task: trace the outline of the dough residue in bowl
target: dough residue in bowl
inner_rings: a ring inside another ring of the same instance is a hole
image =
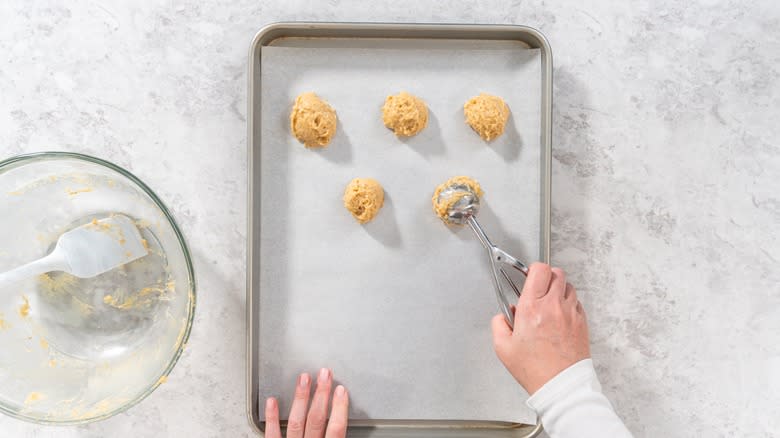
[[[129,293],[125,293],[118,290],[116,296],[109,294],[105,295],[102,300],[105,305],[121,310],[138,309],[151,306],[158,301],[167,300],[169,295],[175,292],[175,281],[171,280],[163,284],[162,281],[150,286],[143,287],[136,291]]]
[[[22,296],[23,304],[19,307],[18,311],[19,315],[23,318],[27,318],[29,316],[30,310],[30,306],[28,297],[24,295]]]
[[[13,365],[11,372],[0,374],[0,410],[19,418],[50,423],[88,422],[122,411],[125,406],[144,398],[162,373],[167,373],[179,357],[190,330],[195,302],[195,286],[189,254],[178,227],[154,193],[128,172],[95,158],[52,153],[47,157],[25,158],[11,169],[0,167],[0,202],[4,205],[0,264],[5,267],[18,266],[51,252],[62,233],[83,225],[101,227],[92,219],[118,214],[133,218],[148,248],[148,255],[93,278],[78,278],[62,272],[49,272],[0,289],[8,298],[0,316],[4,322],[0,335],[4,341],[0,362]],[[107,233],[118,233],[115,227],[100,229]],[[105,295],[111,295],[110,303],[103,302]]]
[[[27,396],[24,401],[24,405],[29,405],[42,400],[46,398],[47,397],[43,394],[38,392],[30,392]]]

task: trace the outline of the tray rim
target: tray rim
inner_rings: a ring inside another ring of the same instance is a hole
[[[247,223],[247,276],[246,314],[247,334],[246,340],[247,366],[246,370],[247,392],[247,417],[253,430],[264,437],[259,410],[259,376],[257,370],[258,349],[254,339],[258,336],[255,318],[259,300],[254,299],[253,283],[257,274],[253,268],[255,263],[254,246],[254,222],[255,218],[253,206],[255,181],[254,162],[255,136],[255,105],[261,101],[255,98],[255,75],[260,69],[260,50],[281,38],[389,39],[489,40],[521,41],[541,51],[541,121],[540,140],[542,151],[541,169],[540,224],[540,259],[546,263],[550,262],[551,224],[552,103],[552,52],[549,42],[540,31],[530,26],[510,24],[403,23],[373,22],[320,22],[287,21],[272,23],[260,28],[249,47],[247,74],[247,155],[248,184],[247,197],[248,218]],[[350,426],[361,427],[416,429],[434,429],[507,430],[525,428],[532,428],[523,438],[537,437],[542,431],[541,421],[531,425],[517,423],[478,421],[397,420],[393,421],[364,421],[350,421]]]

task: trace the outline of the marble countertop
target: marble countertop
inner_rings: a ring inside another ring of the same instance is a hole
[[[636,436],[768,436],[780,430],[780,255],[780,146],[780,7],[772,0],[750,2],[703,0],[689,7],[671,0],[566,2],[475,0],[440,8],[439,3],[404,0],[383,3],[362,1],[224,1],[73,2],[35,1],[0,2],[0,157],[56,149],[94,154],[126,167],[150,185],[167,202],[189,238],[199,285],[199,305],[190,343],[168,382],[137,406],[104,422],[71,428],[38,427],[0,415],[0,432],[7,437],[253,436],[245,415],[246,61],[251,37],[266,23],[283,20],[516,23],[535,26],[548,36],[555,56],[554,127],[553,262],[567,269],[590,317],[593,356],[608,396]]]

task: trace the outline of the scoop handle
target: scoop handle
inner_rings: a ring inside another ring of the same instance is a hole
[[[56,248],[53,252],[46,256],[38,260],[29,263],[4,273],[0,273],[0,290],[28,278],[34,277],[44,273],[55,271],[69,271],[70,267],[63,253]]]
[[[478,238],[478,239],[485,249],[489,250],[494,246],[482,228],[474,215],[470,215],[467,220],[467,223]]]

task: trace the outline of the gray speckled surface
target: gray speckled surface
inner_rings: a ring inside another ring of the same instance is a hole
[[[245,67],[248,44],[256,31],[267,22],[290,19],[515,23],[536,26],[550,38],[555,57],[553,260],[567,269],[580,290],[591,324],[593,352],[607,394],[636,436],[770,436],[780,429],[780,256],[780,182],[780,122],[780,7],[775,1],[705,1],[686,7],[675,1],[621,1],[565,2],[476,0],[442,8],[437,2],[271,1],[71,3],[67,8],[54,1],[0,3],[0,157],[54,148],[99,155],[130,169],[156,190],[181,222],[194,252],[200,290],[197,319],[187,351],[168,382],[134,409],[101,423],[66,429],[37,427],[0,416],[3,437],[251,436],[244,412],[245,150]]]

